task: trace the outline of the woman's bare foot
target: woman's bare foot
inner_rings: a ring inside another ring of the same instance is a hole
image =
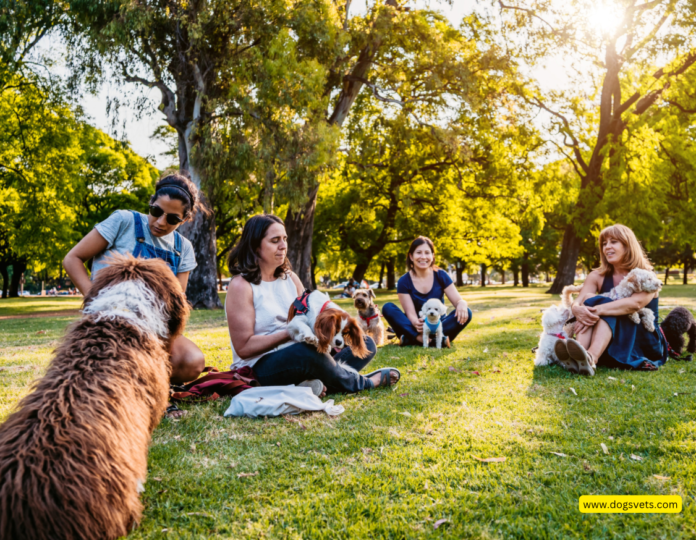
[[[387,384],[383,379],[381,370],[376,372],[368,378],[373,382],[375,388],[385,386],[391,386],[395,384],[399,381],[400,377],[400,373],[394,369],[390,369],[390,380]]]

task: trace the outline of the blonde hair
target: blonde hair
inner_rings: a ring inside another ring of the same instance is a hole
[[[617,240],[625,247],[626,251],[621,264],[630,271],[636,268],[647,270],[654,270],[644,250],[631,229],[624,225],[616,224],[602,230],[599,237],[599,246],[601,265],[597,270],[599,274],[603,276],[614,271],[613,267],[607,260],[604,254],[602,247],[605,241],[609,238]]]

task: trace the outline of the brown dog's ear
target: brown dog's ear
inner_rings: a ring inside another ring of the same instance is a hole
[[[319,342],[317,348],[318,352],[324,354],[329,352],[332,341],[336,333],[339,319],[340,317],[340,312],[335,309],[328,309],[321,313],[320,313],[315,322],[314,332],[317,337]]]
[[[369,294],[369,295],[372,299],[376,299],[376,295],[373,290],[372,288],[368,288]]]
[[[287,320],[288,323],[294,318],[295,314],[295,309],[294,304],[291,304],[290,308],[289,308]]]
[[[355,318],[350,317],[344,331],[352,351],[355,356],[359,358],[365,358],[369,353],[365,343],[365,334]]]

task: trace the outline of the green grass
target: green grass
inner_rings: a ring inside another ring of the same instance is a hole
[[[384,346],[372,364],[376,367],[397,366],[403,375],[397,387],[335,398],[347,411],[335,419],[318,413],[297,417],[300,423],[278,418],[259,420],[222,418],[230,400],[188,407],[189,415],[180,421],[163,420],[151,442],[144,520],[130,538],[511,538],[692,538],[696,532],[694,505],[696,413],[694,395],[673,395],[695,391],[696,364],[671,362],[657,373],[600,370],[593,379],[578,378],[555,367],[534,369],[531,351],[539,332],[540,309],[553,301],[541,288],[492,287],[485,290],[466,288],[462,291],[474,312],[474,320],[449,351]],[[52,349],[72,317],[0,320],[0,420],[47,366]],[[682,514],[580,514],[577,497],[588,494],[680,494],[685,505]],[[226,370],[232,358],[223,312],[194,312],[187,333],[205,351],[208,363]],[[696,285],[664,287],[660,303],[696,308]],[[24,299],[0,302],[1,309],[31,309]],[[480,463],[472,457],[506,457],[504,463]],[[395,295],[380,295],[379,303],[395,300]],[[237,477],[241,473],[257,473],[255,477]],[[448,520],[436,530],[436,520]]]

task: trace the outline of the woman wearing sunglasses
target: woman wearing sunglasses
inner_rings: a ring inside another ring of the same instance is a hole
[[[68,253],[63,262],[64,268],[72,281],[84,295],[92,285],[84,263],[92,259],[91,273],[93,278],[106,265],[108,256],[113,253],[130,254],[136,257],[163,259],[173,271],[181,285],[182,289],[186,290],[189,274],[197,265],[192,244],[175,230],[182,224],[189,220],[200,207],[198,191],[194,184],[180,173],[166,173],[156,184],[155,193],[149,200],[149,216],[133,211],[117,210],[106,220],[98,224]],[[180,335],[172,343],[171,359],[172,365],[171,383],[179,384],[196,379],[204,368],[204,354],[192,341]]]

